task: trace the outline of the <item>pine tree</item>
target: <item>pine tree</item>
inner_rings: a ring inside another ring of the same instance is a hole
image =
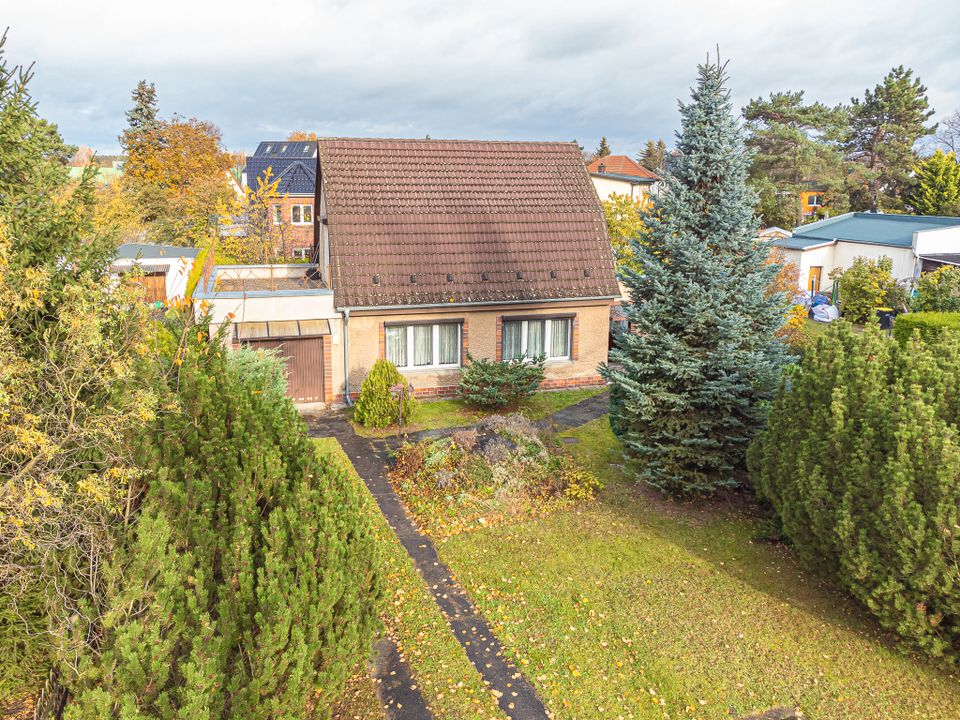
[[[772,395],[784,358],[783,346],[773,336],[784,320],[782,299],[765,291],[779,267],[764,264],[768,249],[755,243],[754,197],[746,185],[748,160],[737,120],[732,112],[724,65],[702,64],[691,104],[681,104],[682,127],[678,147],[681,153],[666,188],[645,218],[649,229],[633,246],[637,265],[623,270],[622,277],[632,296],[625,312],[635,331],[621,334],[602,375],[611,382],[611,418],[638,479],[672,493],[707,493],[737,484],[746,446],[762,419],[762,403]]]
[[[819,102],[807,104],[804,99],[804,92],[772,92],[768,98],[755,98],[742,111],[747,131],[747,147],[753,152],[750,170],[751,183],[760,197],[759,210],[764,224],[791,227],[802,224],[804,220],[799,192],[809,188],[805,181],[814,181],[822,189],[834,215],[846,212],[849,204],[845,186],[846,170],[839,144],[847,123],[849,111],[845,106],[828,107]]]
[[[376,624],[380,585],[375,543],[355,487],[341,469],[317,454],[294,407],[283,395],[282,367],[277,359],[246,351],[224,354],[203,325],[187,327],[169,408],[143,436],[143,466],[148,469],[148,489],[124,570],[124,584],[112,606],[110,627],[103,640],[102,658],[88,668],[69,715],[74,718],[144,717],[198,720],[265,717],[329,717],[328,706],[337,698],[350,671],[367,653]]]
[[[653,139],[647,141],[644,151],[638,155],[636,159],[639,164],[648,169],[654,172],[658,172],[663,168],[666,151],[666,144],[661,138],[655,142]]]
[[[602,137],[598,146],[594,153],[594,160],[599,159],[610,155],[611,151],[607,141],[606,136]]]
[[[850,128],[844,145],[848,159],[856,164],[857,170],[851,177],[851,202],[854,210],[887,209],[900,210],[911,185],[911,175],[915,162],[914,146],[918,140],[934,132],[937,124],[927,127],[926,123],[935,112],[930,108],[926,88],[910,69],[900,66],[893,69],[874,90],[867,89],[863,99],[852,98]]]
[[[960,215],[960,167],[954,152],[945,153],[938,149],[934,154],[918,163],[916,167],[916,184],[908,200],[908,204],[915,214],[928,215]]]

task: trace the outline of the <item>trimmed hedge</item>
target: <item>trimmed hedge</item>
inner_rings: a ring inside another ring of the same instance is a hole
[[[922,339],[928,342],[938,340],[942,335],[944,330],[960,330],[960,312],[915,312],[896,316],[893,332],[894,336],[901,346],[905,345],[914,332],[918,331]]]
[[[915,335],[902,347],[872,323],[859,335],[844,321],[826,331],[785,379],[770,412],[768,426],[751,447],[747,460],[756,493],[774,508],[783,532],[806,563],[832,577],[885,626],[910,644],[937,658],[960,659],[960,492],[960,398],[960,335],[949,333],[928,344]]]
[[[363,381],[360,396],[355,406],[353,420],[364,427],[383,428],[397,422],[398,412],[397,400],[391,395],[390,388],[398,384],[407,385],[407,381],[391,361],[384,359],[379,359]],[[412,413],[415,402],[413,397],[406,394],[403,401],[402,416],[404,424],[408,421]]]

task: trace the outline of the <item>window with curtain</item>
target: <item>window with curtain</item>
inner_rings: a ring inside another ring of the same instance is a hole
[[[514,320],[505,319],[502,323],[502,359],[507,360],[521,358],[532,358],[544,355],[548,359],[565,359],[571,357],[571,339],[572,317],[559,318]]]
[[[386,327],[386,357],[399,368],[455,367],[460,365],[460,342],[461,325],[457,323],[432,323],[428,324],[395,325]]]
[[[386,354],[388,359],[398,367],[403,367],[407,366],[407,350],[406,327],[386,327]]]

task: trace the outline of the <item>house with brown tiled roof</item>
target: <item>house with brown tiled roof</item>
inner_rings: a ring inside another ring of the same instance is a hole
[[[391,359],[422,396],[453,395],[468,356],[500,359],[547,356],[545,389],[598,384],[597,366],[607,359],[610,308],[619,295],[605,222],[599,199],[575,144],[422,140],[325,139],[318,142],[314,263],[307,266],[217,267],[198,296],[213,302],[215,322],[229,322],[232,342],[279,348],[289,361],[291,392],[297,400],[338,402],[357,395],[364,377],[378,358]]]
[[[657,195],[661,178],[626,155],[609,155],[596,159],[588,164],[587,168],[599,197],[604,200],[615,194],[623,195],[636,199]]]

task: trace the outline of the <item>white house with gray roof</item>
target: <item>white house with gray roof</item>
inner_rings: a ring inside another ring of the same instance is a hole
[[[893,260],[892,276],[899,281],[908,282],[942,265],[960,265],[960,218],[857,212],[842,215],[794,228],[792,236],[773,240],[770,245],[783,249],[786,261],[794,263],[799,269],[799,288],[818,291],[832,285],[829,275],[834,269],[848,269],[859,256],[876,261],[885,256]]]

